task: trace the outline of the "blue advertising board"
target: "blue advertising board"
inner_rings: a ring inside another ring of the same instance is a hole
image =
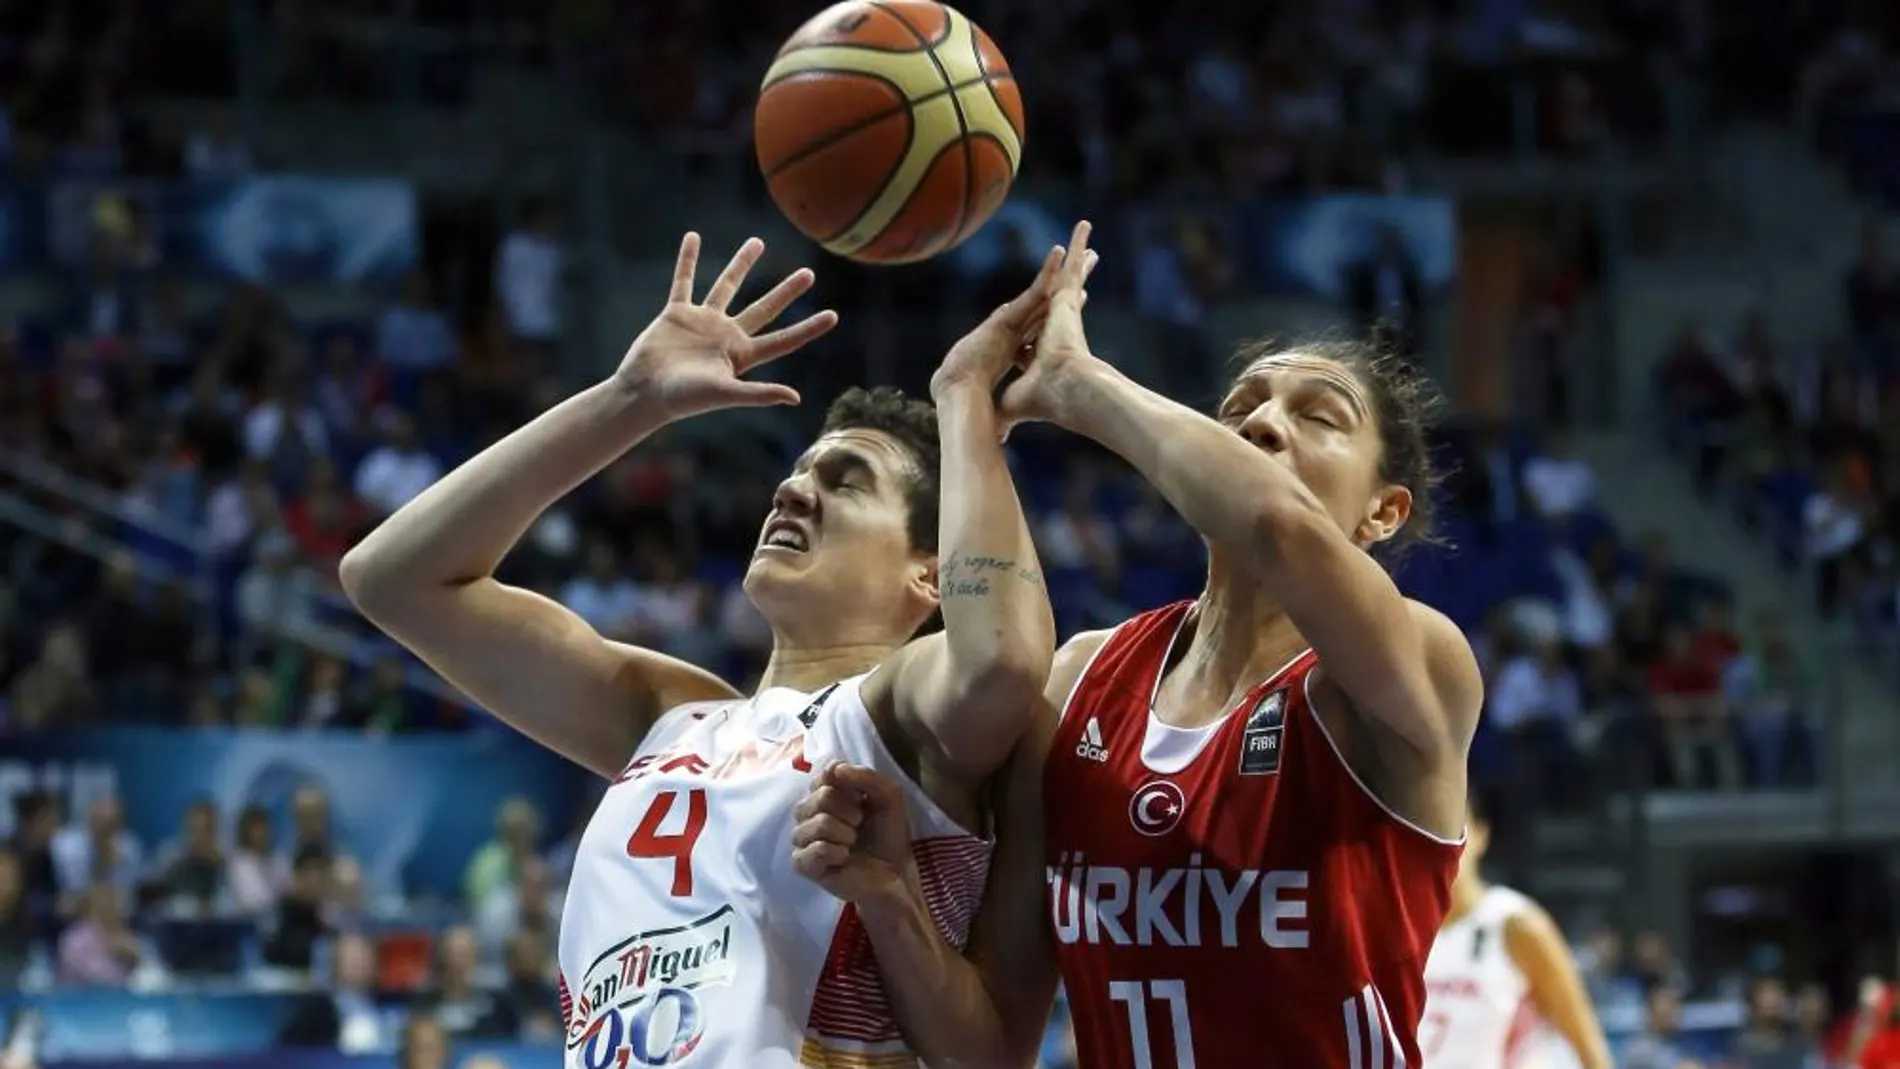
[[[53,186],[31,206],[44,216],[44,253],[56,264],[79,268],[90,254],[95,227],[104,219],[133,219],[169,265],[238,277],[266,286],[327,285],[389,286],[414,267],[420,255],[420,223],[416,192],[409,183],[391,179],[349,179],[280,175],[263,175],[216,183],[127,180],[72,181]]]
[[[1190,212],[1220,228],[1244,286],[1260,294],[1341,299],[1348,267],[1368,257],[1387,237],[1397,241],[1418,270],[1427,291],[1441,290],[1455,281],[1457,265],[1457,211],[1452,199],[1438,196],[1394,196],[1346,193],[1199,207]],[[993,219],[953,253],[952,265],[967,277],[979,277],[1003,259],[1011,231],[1019,233],[1031,255],[1067,239],[1076,214],[1050,202],[1019,195],[1006,202]],[[1151,238],[1163,237],[1163,230],[1148,230],[1134,217],[1096,220],[1103,230],[1097,244],[1128,237],[1112,228],[1129,226]]]
[[[1456,278],[1457,229],[1455,205],[1447,198],[1430,196],[1386,196],[1363,194],[1338,194],[1307,199],[1266,201],[1239,208],[1236,231],[1244,245],[1235,251],[1242,273],[1264,292],[1302,294],[1333,299],[1343,298],[1347,268],[1370,257],[1384,238],[1394,239],[1414,263],[1427,292],[1443,289]]]
[[[317,786],[328,794],[336,836],[362,864],[372,886],[415,894],[458,895],[464,867],[474,852],[493,835],[496,808],[506,798],[519,795],[533,802],[556,829],[567,826],[588,774],[520,737],[497,731],[425,738],[376,739],[363,735],[121,728],[12,740],[0,760],[0,838],[11,833],[12,797],[31,789],[50,789],[66,803],[68,814],[80,815],[99,796],[115,792],[123,802],[129,826],[150,849],[176,836],[185,807],[200,797],[218,802],[228,830],[239,808],[255,804],[270,812],[281,837],[288,828],[291,797],[301,786]]]

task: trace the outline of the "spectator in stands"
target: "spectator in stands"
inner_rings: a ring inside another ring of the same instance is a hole
[[[78,987],[123,987],[148,956],[148,952],[127,923],[121,888],[106,882],[99,882],[85,889],[80,896],[82,905],[77,918],[60,937],[57,956],[58,979],[61,984]]]
[[[553,885],[548,863],[537,857],[530,857],[521,863],[519,876],[512,884],[501,887],[478,902],[472,912],[472,920],[487,958],[492,959],[501,953],[509,938],[524,931],[540,935],[551,945],[556,938],[563,896]]]
[[[312,968],[318,943],[332,932],[327,910],[333,859],[321,845],[308,844],[298,847],[292,863],[290,880],[278,902],[274,920],[263,943],[261,957],[267,965],[306,976]]]
[[[375,950],[367,937],[352,933],[338,936],[332,946],[330,989],[299,996],[279,1033],[278,1042],[288,1047],[337,1049],[345,1053],[376,1053],[387,1049],[393,1044],[387,1017],[375,1002]]]
[[[1819,1055],[1791,1027],[1787,989],[1780,979],[1769,975],[1755,978],[1748,989],[1746,1022],[1742,1031],[1735,1036],[1728,1054],[1739,1069],[1806,1069],[1810,1058]]]
[[[46,924],[54,919],[60,895],[58,869],[52,845],[60,832],[61,810],[57,797],[47,791],[27,791],[14,798],[15,832],[8,849],[21,865],[23,890],[29,911],[38,923]]]
[[[1519,472],[1499,426],[1490,422],[1478,424],[1463,442],[1459,455],[1448,476],[1448,488],[1460,512],[1472,518],[1488,531],[1493,524],[1515,520],[1519,513]]]
[[[448,1069],[450,1054],[448,1034],[442,1023],[427,1014],[413,1013],[408,1019],[404,1027],[397,1058],[398,1069]]]
[[[245,453],[250,458],[263,463],[273,485],[300,487],[308,470],[317,458],[328,457],[331,445],[327,428],[318,409],[308,399],[302,370],[286,364],[274,368],[266,395],[245,415],[242,428]]]
[[[1541,450],[1524,462],[1522,480],[1527,499],[1538,515],[1553,519],[1565,519],[1594,505],[1596,494],[1595,474],[1588,462],[1574,452],[1568,434],[1559,428],[1546,431]]]
[[[1202,386],[1214,359],[1214,344],[1207,325],[1207,303],[1223,294],[1232,285],[1233,271],[1231,261],[1219,246],[1214,230],[1203,220],[1193,215],[1183,215],[1142,246],[1135,264],[1135,309],[1147,330],[1153,350],[1168,357],[1155,370],[1165,388],[1177,395],[1187,388]]]
[[[1617,547],[1611,539],[1603,538],[1591,544],[1586,560],[1560,540],[1552,548],[1551,565],[1563,586],[1564,596],[1561,610],[1563,639],[1577,650],[1594,651],[1607,648],[1615,637],[1616,623],[1614,592],[1619,582],[1620,570]]]
[[[404,415],[391,415],[385,425],[383,443],[369,453],[357,470],[355,484],[356,496],[370,507],[372,519],[386,517],[433,484],[443,473],[440,461],[420,447],[413,422]]]
[[[542,826],[540,814],[529,800],[517,797],[506,800],[499,808],[496,815],[495,837],[479,848],[470,860],[464,875],[464,892],[467,905],[478,910],[491,896],[511,894],[526,863],[537,856],[536,849]]]
[[[219,560],[228,560],[242,556],[251,546],[254,538],[263,532],[278,528],[281,522],[281,511],[276,492],[269,482],[267,468],[260,462],[250,461],[220,483],[209,495],[206,505],[205,536],[208,550]]]
[[[26,897],[25,876],[19,856],[9,849],[0,849],[0,990],[17,990],[22,976],[31,962],[37,935],[37,927]]]
[[[361,725],[372,732],[386,734],[433,726],[423,721],[419,696],[410,687],[405,672],[404,662],[393,652],[378,658],[372,665],[369,676],[353,707],[362,718]]]
[[[334,582],[339,560],[360,537],[366,522],[363,507],[340,484],[334,467],[326,460],[311,466],[305,495],[284,510],[284,526],[296,541],[302,558],[326,581]]]
[[[77,911],[82,898],[96,885],[110,885],[120,892],[123,903],[129,905],[137,883],[144,873],[144,849],[132,832],[125,827],[123,808],[117,796],[108,794],[94,800],[88,810],[85,825],[74,825],[61,829],[51,842],[52,855],[62,897],[66,900],[65,912]]]
[[[1342,283],[1348,306],[1360,331],[1370,333],[1377,329],[1386,340],[1407,356],[1422,353],[1426,338],[1424,287],[1421,270],[1403,232],[1396,225],[1380,225],[1365,255],[1348,263]]]
[[[604,635],[613,638],[630,638],[634,633],[640,608],[641,592],[632,579],[622,572],[613,545],[604,539],[595,539],[587,547],[585,569],[562,588],[559,601]]]
[[[280,635],[296,635],[306,630],[314,621],[315,596],[318,589],[316,577],[310,570],[297,566],[297,543],[290,533],[274,528],[257,540],[253,563],[240,576],[234,592],[236,614],[249,631],[240,644],[240,659],[248,661],[265,645]]]
[[[375,354],[379,363],[394,372],[398,380],[446,368],[456,360],[459,346],[447,316],[435,305],[429,279],[423,270],[415,270],[404,279],[397,299],[383,311],[376,324]],[[398,387],[398,401],[406,394],[413,399],[413,389]]]
[[[515,1021],[515,1038],[525,1042],[546,1042],[560,1039],[562,1032],[561,1023],[556,1012],[559,1002],[558,992],[550,977],[552,970],[551,931],[522,930],[508,940],[505,952],[505,976],[500,995],[500,1016]]]
[[[74,624],[59,624],[45,633],[38,658],[16,678],[10,697],[12,723],[26,730],[56,726],[77,726],[89,721],[98,708],[98,697],[89,665],[90,657],[81,629]]]
[[[479,944],[475,933],[465,925],[447,928],[440,937],[432,986],[419,1002],[417,1010],[437,1020],[449,1034],[458,1039],[488,1039],[512,1037],[517,1031],[518,1021],[510,1004],[479,986]]]
[[[1678,1069],[1683,1059],[1676,1039],[1682,1008],[1681,995],[1675,987],[1661,983],[1649,990],[1646,1000],[1646,1011],[1643,1031],[1625,1044],[1618,1061],[1621,1069]]]
[[[540,200],[526,207],[523,226],[509,233],[497,249],[494,267],[494,288],[516,356],[545,369],[553,363],[562,328],[561,289],[564,253],[557,235],[559,223],[552,200]]]
[[[240,915],[259,918],[266,916],[275,906],[278,887],[272,850],[273,833],[269,813],[261,806],[249,805],[239,814],[235,834],[235,846],[228,857],[225,877],[234,910]]]
[[[1513,808],[1526,812],[1535,809],[1539,798],[1559,804],[1574,801],[1582,767],[1575,739],[1583,711],[1580,683],[1553,636],[1538,636],[1500,668],[1490,690],[1489,723],[1503,734],[1511,751],[1516,795]]]
[[[1810,495],[1803,507],[1804,546],[1806,559],[1814,569],[1817,584],[1815,594],[1818,607],[1825,616],[1834,617],[1842,603],[1848,574],[1859,550],[1865,533],[1861,496],[1845,465],[1835,465],[1829,469],[1823,486]]]
[[[339,932],[353,932],[362,930],[368,923],[371,912],[368,883],[361,865],[351,856],[339,856],[332,862],[326,917],[333,929]]]
[[[217,805],[211,798],[200,798],[186,808],[179,838],[162,846],[157,854],[150,891],[172,911],[206,916],[214,911],[224,894],[227,862],[219,836]]]
[[[1705,758],[1713,765],[1715,785],[1731,789],[1741,784],[1740,769],[1731,734],[1731,711],[1723,698],[1720,668],[1697,650],[1693,632],[1683,625],[1673,624],[1665,629],[1662,656],[1649,670],[1648,689],[1651,713],[1661,732],[1674,786],[1680,789],[1697,789],[1705,783],[1701,770]]]
[[[647,567],[647,579],[635,604],[635,632],[640,643],[654,647],[692,663],[716,663],[719,658],[720,641],[714,628],[713,605],[710,593],[704,585],[688,574],[679,555],[667,546],[654,542],[638,555]]]
[[[1814,782],[1818,773],[1813,717],[1816,675],[1803,650],[1793,641],[1780,614],[1771,610],[1759,614],[1750,645],[1730,662],[1725,677],[1725,692],[1739,719],[1755,783],[1767,787],[1802,785]]]

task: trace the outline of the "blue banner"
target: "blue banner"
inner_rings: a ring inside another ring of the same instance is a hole
[[[1242,208],[1237,229],[1245,247],[1234,251],[1244,275],[1264,292],[1309,295],[1337,300],[1345,297],[1345,281],[1349,268],[1370,258],[1387,239],[1395,242],[1402,255],[1413,263],[1427,292],[1443,289],[1454,280],[1457,266],[1457,229],[1455,204],[1446,197],[1341,194],[1300,200],[1264,202]]]
[[[416,193],[407,182],[388,179],[341,179],[263,175],[221,183],[170,183],[154,181],[71,181],[48,190],[43,201],[45,253],[58,264],[76,268],[85,264],[98,231],[141,234],[157,246],[168,265],[232,275],[268,286],[325,285],[390,285],[417,264],[420,248],[420,224]]]
[[[228,833],[240,808],[260,804],[272,814],[280,849],[290,826],[289,807],[297,788],[314,785],[329,795],[334,832],[345,848],[361,862],[372,887],[459,897],[463,871],[472,854],[494,835],[495,810],[506,797],[523,796],[535,804],[555,833],[568,826],[588,773],[517,736],[499,731],[427,738],[376,739],[354,734],[301,734],[258,731],[176,731],[153,728],[122,728],[11,741],[0,763],[0,839],[12,833],[12,797],[31,789],[52,789],[77,819],[97,796],[116,792],[122,800],[129,826],[150,851],[176,836],[184,809],[203,796],[218,802]]]
[[[1427,293],[1444,289],[1455,280],[1457,265],[1457,216],[1455,203],[1447,197],[1337,194],[1202,208],[1191,213],[1215,225],[1245,287],[1261,294],[1343,299],[1348,269],[1370,258],[1385,243],[1391,241],[1416,270]],[[1008,254],[1012,234],[1019,234],[1032,259],[1052,245],[1067,240],[1075,213],[1020,195],[1009,200],[986,226],[952,254],[951,264],[969,279],[984,275]],[[1165,224],[1151,230],[1134,216],[1120,219],[1101,219],[1101,242],[1128,241],[1121,249],[1131,264],[1144,230],[1150,242],[1169,238]],[[1111,229],[1128,226],[1132,234]]]
[[[205,267],[267,285],[350,284],[390,284],[412,269],[418,260],[420,233],[416,197],[410,184],[396,180],[258,177],[220,187],[196,187],[186,236],[195,253],[193,261]]]

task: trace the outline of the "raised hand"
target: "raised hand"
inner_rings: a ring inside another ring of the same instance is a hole
[[[1060,422],[1059,411],[1064,378],[1094,362],[1081,317],[1088,298],[1086,284],[1099,259],[1088,246],[1092,226],[1085,220],[1077,224],[1039,321],[1029,324],[1034,346],[1017,352],[1017,363],[1024,373],[1006,388],[999,404],[999,412],[1008,422],[1041,421]]]
[[[811,790],[795,809],[792,839],[794,869],[842,900],[861,904],[875,897],[906,893],[911,863],[911,836],[904,799],[897,784],[874,770],[858,765],[834,764],[820,771]]]
[[[797,404],[801,398],[789,385],[744,379],[750,371],[795,351],[831,330],[839,321],[834,311],[821,311],[789,327],[763,332],[813,285],[814,274],[801,267],[734,316],[727,309],[765,248],[757,237],[745,242],[718,276],[702,302],[694,303],[693,289],[700,248],[700,235],[688,232],[682,240],[667,304],[660,314],[635,338],[616,374],[622,382],[652,398],[669,420],[725,408]]]
[[[958,386],[970,385],[989,393],[1014,364],[1018,353],[1033,340],[1035,330],[1047,316],[1049,301],[1066,260],[1065,249],[1056,245],[1048,253],[1033,281],[1022,293],[997,309],[952,347],[932,379],[931,387],[933,394]]]

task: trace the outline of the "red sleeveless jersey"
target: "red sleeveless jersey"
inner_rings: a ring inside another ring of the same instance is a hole
[[[1310,650],[1255,687],[1231,715],[1201,732],[1170,728],[1150,717],[1158,681],[1192,605],[1182,603],[1140,615],[1116,629],[1093,658],[1067,701],[1044,772],[1049,896],[1059,963],[1075,1029],[1079,1064],[1094,1069],[1257,1069],[1419,1069],[1416,1031],[1425,1003],[1423,968],[1444,915],[1463,845],[1430,835],[1387,811],[1352,774],[1310,706],[1305,685],[1318,660]]]

